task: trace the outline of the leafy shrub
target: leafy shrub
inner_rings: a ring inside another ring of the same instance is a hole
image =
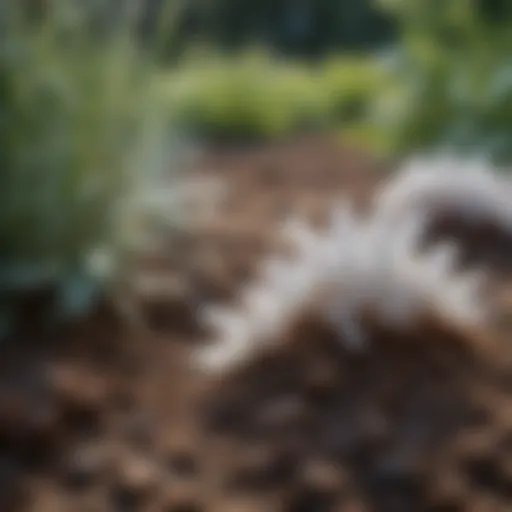
[[[217,139],[257,139],[274,138],[302,131],[329,127],[359,118],[363,113],[369,98],[378,84],[378,69],[370,60],[359,57],[341,57],[328,60],[315,67],[289,61],[283,61],[260,54],[243,54],[233,57],[210,56],[206,59],[193,59],[183,64],[179,70],[168,73],[172,84],[172,96],[170,100],[182,126],[200,136]]]
[[[210,62],[190,62],[178,71],[178,79],[171,74],[172,83],[177,82],[183,86],[178,89],[175,98],[178,121],[187,129],[201,136],[224,139],[253,139],[279,136],[302,126],[315,123],[321,116],[322,104],[316,93],[316,84],[307,71],[287,64],[278,65],[268,59],[257,56],[245,56],[240,58],[212,58]]]
[[[321,80],[322,88],[328,99],[329,113],[332,118],[343,123],[351,123],[359,120],[365,116],[370,101],[375,94],[379,93],[383,86],[383,80],[387,79],[382,67],[369,57],[360,55],[350,56],[339,56],[325,60],[323,66]]]
[[[309,57],[317,57],[327,52],[374,48],[392,39],[394,35],[394,24],[374,7],[374,0],[324,0],[308,1],[266,0],[255,2],[241,2],[237,0],[211,0],[207,2],[183,2],[183,8],[177,21],[179,29],[173,42],[173,49],[182,47],[197,39],[206,40],[218,47],[230,50],[245,48],[257,41],[277,52],[281,55]],[[146,0],[147,5],[155,7],[152,14],[158,17],[158,6],[162,0]]]
[[[498,20],[484,16],[481,3],[475,1],[455,0],[438,4],[425,0],[380,0],[385,7],[396,16],[401,26],[402,38],[395,50],[389,72],[391,82],[376,95],[370,123],[385,136],[389,149],[398,153],[445,146],[468,152],[485,152],[499,160],[509,160],[512,156],[512,69],[510,65],[510,52],[512,48],[512,21],[510,9]]]
[[[0,34],[0,199],[2,206],[0,221],[0,311],[4,327],[11,321],[17,297],[21,294],[49,287],[57,287],[58,313],[78,313],[88,306],[107,270],[118,268],[117,250],[125,235],[119,220],[126,217],[126,209],[142,178],[140,171],[147,173],[152,169],[135,167],[150,164],[147,146],[140,143],[151,126],[162,133],[167,128],[151,114],[163,110],[152,107],[148,100],[155,101],[150,61],[140,55],[130,35],[129,24],[100,37],[90,29],[86,2],[48,2],[43,18],[38,24],[24,19],[19,10],[3,8],[4,25]],[[100,252],[103,270],[97,273]],[[153,153],[162,148],[153,146]]]

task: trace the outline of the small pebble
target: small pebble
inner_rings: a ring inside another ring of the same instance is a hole
[[[115,501],[121,509],[133,506],[146,498],[159,487],[161,480],[161,475],[158,467],[149,460],[133,456],[125,456],[119,461],[116,475],[116,479],[113,491],[113,496]]]
[[[107,398],[108,392],[107,386],[105,380],[73,366],[66,366],[53,368],[50,373],[50,379],[54,393],[64,409],[72,413],[90,413],[99,412]]]
[[[192,453],[184,452],[178,452],[171,453],[168,458],[168,467],[172,473],[182,478],[192,478],[196,476],[199,472],[198,462]]]
[[[64,466],[65,479],[70,486],[81,488],[91,485],[106,473],[112,461],[112,451],[108,445],[92,444],[75,448],[65,461]]]
[[[341,468],[329,462],[320,460],[313,460],[306,463],[302,468],[301,473],[302,481],[306,484],[317,489],[338,492],[344,487],[346,479],[346,475],[343,474]]]

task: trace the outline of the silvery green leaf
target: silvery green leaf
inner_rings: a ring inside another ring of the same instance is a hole
[[[87,313],[99,295],[100,290],[98,284],[88,276],[80,273],[72,274],[62,282],[58,290],[57,303],[56,302],[57,311],[57,315],[61,317],[78,317]]]

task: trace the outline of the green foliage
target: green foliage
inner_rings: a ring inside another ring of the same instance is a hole
[[[344,125],[351,124],[360,120],[366,115],[370,100],[381,91],[385,84],[387,77],[382,66],[368,56],[357,55],[353,56],[348,56],[329,58],[324,62],[320,78],[322,94],[326,95],[330,118],[335,121]]]
[[[502,17],[497,19],[490,15],[496,12],[486,4],[470,0],[453,0],[449,2],[382,0],[383,4],[395,14],[400,21],[402,37],[396,49],[388,73],[394,85],[384,87],[375,98],[372,119],[373,129],[385,134],[388,148],[397,153],[427,148],[450,147],[463,151],[486,152],[500,161],[512,158],[512,68],[510,62],[512,47],[512,21],[510,9],[504,2]]]
[[[288,61],[283,61],[258,53],[225,58],[208,56],[204,59],[193,59],[162,79],[162,86],[165,91],[167,79],[171,81],[169,100],[181,126],[197,135],[212,139],[247,140],[274,138],[299,132],[330,127],[343,123],[353,122],[363,116],[370,97],[379,85],[380,70],[369,59],[348,56],[329,59],[315,67]]]
[[[179,27],[174,43],[180,40],[186,44],[199,39],[227,50],[240,50],[254,44],[262,44],[282,55],[298,57],[318,57],[332,51],[359,50],[373,48],[391,40],[394,33],[392,21],[376,9],[372,0],[260,0],[256,2],[233,0],[211,0],[207,2],[184,2],[182,11],[177,23]],[[156,4],[162,0],[145,0],[152,4]]]
[[[247,56],[229,59],[213,58],[209,61],[193,62],[179,70],[177,82],[183,87],[174,88],[177,114],[183,127],[199,135],[213,138],[252,139],[264,137],[277,137],[301,125],[315,124],[323,107],[317,99],[315,80],[306,71],[288,64],[277,65],[269,60],[259,56]],[[171,74],[172,84],[177,79]]]
[[[0,34],[0,199],[3,208],[0,219],[0,315],[6,321],[19,294],[56,286],[58,313],[74,313],[84,310],[98,291],[98,286],[119,267],[119,247],[126,242],[119,222],[141,180],[140,171],[147,173],[152,169],[134,167],[147,164],[149,155],[141,152],[141,139],[151,126],[157,127],[156,118],[150,118],[151,113],[163,111],[150,105],[155,101],[150,61],[139,54],[131,36],[129,22],[99,37],[91,28],[85,3],[56,1],[47,3],[45,15],[36,23],[23,17],[21,11],[3,6],[4,25]]]

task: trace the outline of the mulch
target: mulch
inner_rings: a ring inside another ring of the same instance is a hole
[[[212,302],[233,302],[241,284],[254,276],[259,260],[280,243],[275,228],[288,214],[299,213],[320,224],[332,201],[346,194],[363,203],[370,197],[388,165],[322,135],[263,147],[210,149],[197,165],[197,172],[220,179],[227,187],[226,197],[214,214],[168,240],[172,253],[146,256],[139,264],[159,275],[165,274],[180,284],[166,296],[141,301],[150,330],[140,332],[125,324],[105,305],[81,323],[49,329],[36,314],[43,299],[27,305],[24,322],[15,339],[2,347],[0,379],[0,502],[2,511],[25,512],[273,512],[463,512],[503,512],[512,510],[512,350],[508,339],[512,329],[512,287],[505,271],[493,283],[497,325],[492,333],[460,333],[434,323],[404,340],[376,331],[371,351],[357,355],[343,351],[332,333],[306,319],[278,350],[262,355],[237,372],[214,382],[188,365],[189,350],[205,340],[194,318],[201,307]],[[486,345],[485,355],[472,347]]]

